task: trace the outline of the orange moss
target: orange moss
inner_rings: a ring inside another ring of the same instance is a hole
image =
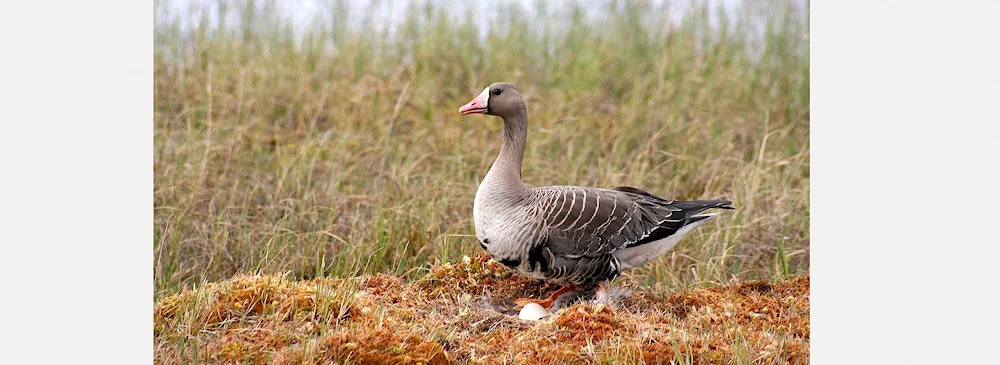
[[[379,274],[372,276],[367,276],[362,278],[360,288],[367,290],[373,295],[397,295],[402,292],[404,283],[400,278],[384,274]]]
[[[744,361],[795,364],[809,362],[809,277],[774,283],[757,282],[676,292],[664,298],[637,288],[631,297],[607,304],[578,303],[538,322],[527,322],[505,314],[482,302],[481,292],[491,292],[493,300],[507,302],[518,297],[536,295],[547,286],[515,276],[485,255],[456,264],[437,264],[425,278],[411,284],[389,275],[364,276],[351,279],[320,279],[292,282],[278,276],[239,276],[227,281],[212,283],[161,299],[154,307],[154,341],[157,365],[194,362],[263,364],[348,363],[409,363],[416,364],[477,363],[669,363],[673,361],[700,363],[732,363],[738,354]]]
[[[514,299],[521,297],[543,297],[560,288],[556,285],[536,280],[532,280],[516,274],[508,268],[490,258],[488,254],[484,253],[476,257],[466,259],[459,263],[447,263],[435,265],[427,275],[417,281],[416,286],[421,289],[428,291],[431,296],[447,296],[453,298],[460,294],[480,295],[486,293],[493,299],[508,305],[512,304]]]
[[[716,335],[690,338],[680,338],[668,336],[658,337],[643,346],[643,360],[648,363],[669,363],[679,354],[686,359],[698,363],[720,363],[731,357],[736,350],[733,346],[740,346],[743,352],[752,352],[759,361],[792,364],[808,362],[809,317],[809,277],[803,277],[780,283],[754,282],[733,286],[699,289],[675,293],[661,303],[680,323],[680,329],[697,331]],[[654,320],[664,320],[663,316]]]
[[[307,355],[304,347],[298,347],[283,354],[274,360],[276,364],[299,364],[321,362],[346,361],[351,363],[370,364],[451,364],[447,354],[439,343],[432,341],[425,340],[422,336],[413,334],[403,336],[396,332],[385,329],[370,329],[372,330],[340,331],[325,336],[318,341],[319,345],[312,349],[312,353]]]
[[[613,310],[606,306],[601,305],[593,306],[586,304],[577,304],[565,310],[567,311],[558,316],[555,323],[564,328],[571,338],[576,338],[580,336],[590,336],[596,339],[602,339],[609,333],[614,331],[618,323],[617,317]]]
[[[206,354],[209,359],[229,363],[251,363],[258,364],[266,362],[271,352],[286,347],[289,343],[289,339],[273,330],[262,328],[244,329],[243,328],[229,331],[218,340],[209,344]]]
[[[659,342],[655,342],[642,347],[643,361],[648,364],[669,364],[684,361],[688,361],[695,364],[719,364],[728,363],[727,358],[728,347],[719,348],[713,345],[695,344],[690,344],[682,346],[675,346]]]

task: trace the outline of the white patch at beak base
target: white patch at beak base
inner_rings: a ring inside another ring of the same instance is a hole
[[[487,110],[489,105],[490,92],[490,88],[486,87],[482,93],[481,92],[480,97],[484,99],[485,101],[484,107],[487,107]]]
[[[463,115],[472,114],[484,114],[488,112],[489,100],[490,95],[490,91],[489,86],[483,90],[484,91],[473,99],[473,100],[459,108],[459,113]]]

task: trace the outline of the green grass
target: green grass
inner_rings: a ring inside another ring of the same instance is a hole
[[[530,130],[522,177],[530,185],[636,186],[673,199],[727,198],[738,208],[696,231],[666,256],[627,274],[652,289],[690,288],[760,279],[777,280],[809,273],[809,35],[804,10],[787,3],[751,3],[731,21],[698,4],[678,22],[670,22],[666,9],[633,1],[600,11],[597,19],[587,19],[581,9],[539,8],[534,15],[509,5],[496,8],[499,20],[480,38],[476,19],[461,19],[440,1],[414,6],[394,35],[375,15],[349,27],[341,11],[349,5],[334,1],[323,13],[332,15],[298,30],[272,10],[257,14],[237,1],[219,8],[241,21],[235,26],[184,31],[178,19],[157,14],[154,44],[154,270],[156,299],[201,282],[225,279],[239,273],[289,273],[295,278],[383,273],[418,278],[434,260],[452,261],[480,252],[473,236],[472,202],[477,187],[499,150],[502,126],[497,118],[458,115],[457,109],[493,81],[513,81],[527,96]]]

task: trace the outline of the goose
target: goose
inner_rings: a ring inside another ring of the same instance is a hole
[[[694,229],[708,221],[718,213],[699,214],[711,208],[734,209],[730,200],[669,200],[640,189],[624,186],[607,189],[565,185],[557,186],[529,187],[522,181],[521,170],[527,136],[527,109],[521,94],[516,86],[508,82],[497,82],[488,86],[474,99],[459,108],[460,115],[481,114],[501,117],[504,123],[502,143],[498,156],[478,187],[473,204],[475,235],[481,247],[495,260],[523,276],[558,284],[561,288],[544,299],[520,298],[514,301],[518,309],[534,302],[549,310],[556,302],[563,303],[590,294],[597,294],[597,289],[616,278],[624,270],[639,266],[665,254]]]

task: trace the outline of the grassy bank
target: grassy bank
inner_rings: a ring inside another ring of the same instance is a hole
[[[434,260],[454,262],[481,252],[474,240],[471,209],[476,188],[499,149],[501,125],[492,118],[458,116],[456,110],[494,80],[513,81],[527,94],[530,123],[523,179],[530,185],[576,184],[603,187],[634,185],[674,199],[727,198],[738,208],[697,231],[665,257],[628,274],[624,279],[655,292],[759,280],[775,281],[808,274],[809,238],[809,92],[808,27],[801,10],[787,3],[758,4],[730,19],[700,5],[675,23],[664,8],[636,2],[605,9],[594,18],[580,9],[537,9],[530,13],[512,6],[497,6],[498,20],[481,36],[475,19],[457,18],[443,2],[416,6],[394,30],[372,16],[352,26],[338,13],[346,4],[334,1],[324,13],[334,15],[298,30],[262,3],[263,12],[233,1],[220,8],[236,26],[183,28],[178,19],[157,15],[154,64],[154,268],[156,300],[181,291],[184,286],[230,278],[239,273],[283,274],[295,280],[383,273],[409,281],[423,277]]]

